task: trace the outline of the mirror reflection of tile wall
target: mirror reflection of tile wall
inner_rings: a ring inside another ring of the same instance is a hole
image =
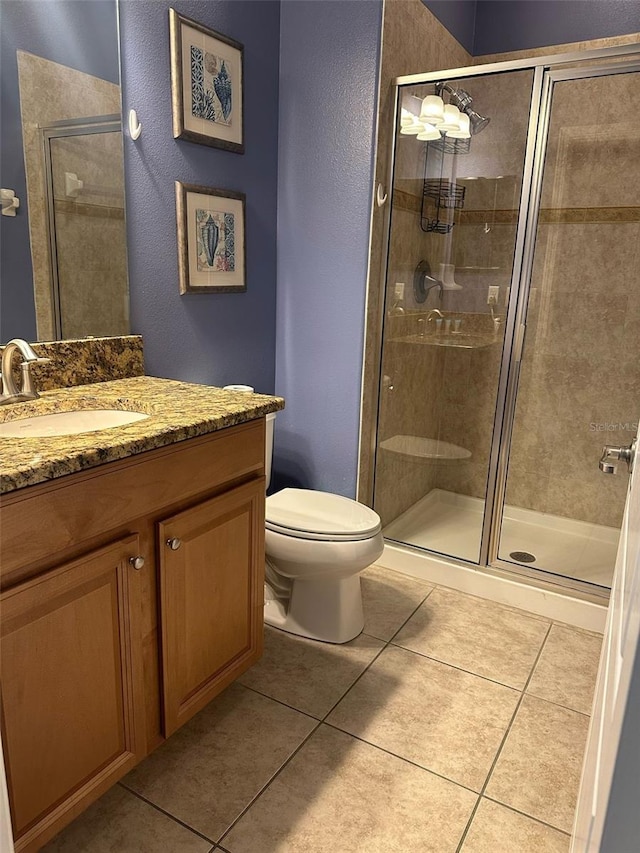
[[[58,221],[61,225],[59,249],[69,249],[63,256],[59,272],[65,285],[64,303],[69,307],[68,322],[62,331],[65,337],[127,334],[129,330],[121,134],[105,134],[104,140],[92,139],[86,144],[70,137],[57,146],[57,174],[54,179]],[[51,261],[46,212],[45,175],[40,127],[61,120],[120,113],[120,89],[116,84],[18,50],[19,85],[26,173],[38,340],[50,340],[56,338],[50,285]],[[75,198],[65,196],[64,189],[64,171],[74,172],[89,187],[99,188],[99,193],[83,193]]]

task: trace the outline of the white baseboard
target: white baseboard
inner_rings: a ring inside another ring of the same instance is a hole
[[[394,544],[385,543],[384,553],[376,564],[432,583],[448,587],[483,598],[526,610],[532,613],[592,631],[603,633],[608,606],[585,601],[560,593],[543,589],[486,573],[471,567],[459,565]]]

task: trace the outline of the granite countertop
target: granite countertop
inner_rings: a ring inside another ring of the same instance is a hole
[[[284,408],[283,398],[229,391],[214,387],[145,376],[129,378],[64,388],[43,392],[38,400],[0,406],[0,423],[19,418],[74,410],[78,408],[91,409],[113,408],[149,414],[148,418],[126,425],[73,435],[38,437],[0,437],[0,494],[60,477],[245,422]]]

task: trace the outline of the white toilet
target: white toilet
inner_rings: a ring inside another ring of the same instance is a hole
[[[359,573],[378,559],[384,550],[380,518],[374,511],[355,501],[338,495],[311,490],[286,488],[266,499],[266,530],[265,623],[291,633],[325,642],[344,643],[356,637],[362,630],[364,623]],[[270,481],[275,413],[266,416],[266,465],[267,487]]]

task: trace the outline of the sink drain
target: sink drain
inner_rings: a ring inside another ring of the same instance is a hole
[[[532,563],[536,561],[536,557],[532,554],[528,552],[520,551],[515,551],[510,553],[510,557],[514,560],[520,562],[528,563]]]

